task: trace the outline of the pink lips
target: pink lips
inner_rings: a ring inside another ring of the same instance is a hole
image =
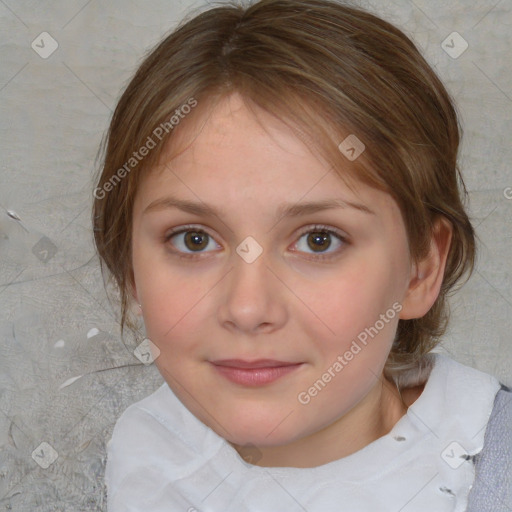
[[[263,359],[252,361],[247,361],[236,359],[211,361],[218,372],[232,382],[247,386],[261,386],[272,382],[292,372],[301,366],[303,363],[293,363],[267,359]]]

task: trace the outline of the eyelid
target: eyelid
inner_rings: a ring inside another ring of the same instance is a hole
[[[333,233],[337,235],[340,239],[344,240],[348,240],[348,235],[343,232],[337,228],[326,225],[320,224],[316,224],[305,227],[301,232],[300,230],[300,236],[310,232],[317,232],[315,231]]]
[[[167,242],[175,235],[187,232],[192,231],[202,232],[206,234],[213,240],[217,243],[215,238],[208,229],[203,227],[199,225],[195,225],[191,224],[192,225],[183,225],[173,229],[167,232],[164,236],[164,242]]]
[[[176,234],[179,234],[183,232],[192,231],[194,230],[200,232],[204,232],[213,238],[213,236],[209,231],[209,230],[199,225],[189,224],[191,225],[183,225],[176,228],[171,229],[170,231],[166,233],[164,238],[167,240],[171,237]]]

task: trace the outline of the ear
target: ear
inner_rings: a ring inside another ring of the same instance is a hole
[[[438,296],[444,277],[444,273],[452,237],[453,227],[451,223],[444,217],[439,217],[435,223],[431,243],[429,254],[420,262],[414,265],[411,273],[411,277],[406,295],[402,303],[403,308],[400,313],[400,319],[411,319],[423,317],[431,308]]]

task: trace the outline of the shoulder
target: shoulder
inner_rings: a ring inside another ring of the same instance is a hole
[[[129,406],[117,420],[111,438],[107,444],[107,459],[105,473],[105,479],[109,501],[133,496],[137,489],[144,488],[144,493],[159,492],[160,487],[181,479],[197,470],[216,454],[225,442],[216,434],[197,419],[181,402],[165,382],[160,388],[146,398]],[[145,510],[142,505],[136,510]]]
[[[176,456],[178,451],[175,445],[175,438],[169,430],[165,416],[161,411],[165,411],[166,399],[166,388],[162,386],[149,396],[129,406],[121,415],[116,422],[110,439],[107,443],[107,458],[105,470],[105,480],[109,501],[121,490],[125,491],[127,487],[133,487],[134,482],[157,476],[162,469],[162,452],[169,450]]]
[[[150,395],[128,407],[117,420],[110,439],[107,444],[107,466],[120,465],[127,469],[133,463],[139,466],[144,461],[150,459],[153,454],[161,454],[161,449],[174,443],[180,435],[178,426],[183,422],[183,407],[171,391],[168,385],[164,383]]]
[[[484,448],[481,455],[484,456],[486,451],[491,451],[499,447],[500,443],[508,443],[508,454],[512,461],[512,455],[511,451],[512,445],[512,388],[506,386],[502,384],[496,395],[492,411],[486,429],[485,435]],[[506,446],[502,445],[503,449]]]
[[[143,399],[130,405],[124,411],[117,420],[110,440],[107,446],[110,447],[120,442],[125,443],[132,440],[136,436],[140,436],[147,428],[155,428],[157,424],[163,422],[159,415],[159,409],[162,409],[164,398],[165,387],[163,385],[151,394]]]
[[[107,509],[111,512],[121,512],[149,510],[156,512],[166,512],[170,510],[191,510],[191,500],[195,495],[198,483],[195,474],[204,475],[208,482],[212,479],[212,467],[205,465],[215,457],[225,442],[210,429],[200,422],[179,400],[166,383],[152,394],[140,401],[129,406],[117,420],[111,438],[107,444],[107,459],[105,471],[105,482],[107,490]],[[189,487],[174,484],[185,480],[189,482]],[[224,475],[217,472],[214,477],[221,481]]]
[[[496,395],[493,408],[485,430],[484,445],[482,451],[474,457],[475,469],[475,480],[469,496],[468,512],[483,512],[490,511],[495,512],[512,510],[512,389],[502,384]]]

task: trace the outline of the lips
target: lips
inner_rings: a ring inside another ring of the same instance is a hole
[[[261,359],[252,361],[248,361],[237,359],[215,360],[211,363],[217,372],[231,382],[242,386],[253,387],[263,386],[271,383],[294,372],[301,367],[303,363],[297,363],[266,359]]]
[[[253,361],[247,361],[239,359],[227,359],[223,360],[213,361],[212,364],[219,366],[229,367],[236,368],[253,369],[260,368],[272,368],[290,366],[295,365],[300,363],[287,362],[275,360],[267,359],[261,359]]]

